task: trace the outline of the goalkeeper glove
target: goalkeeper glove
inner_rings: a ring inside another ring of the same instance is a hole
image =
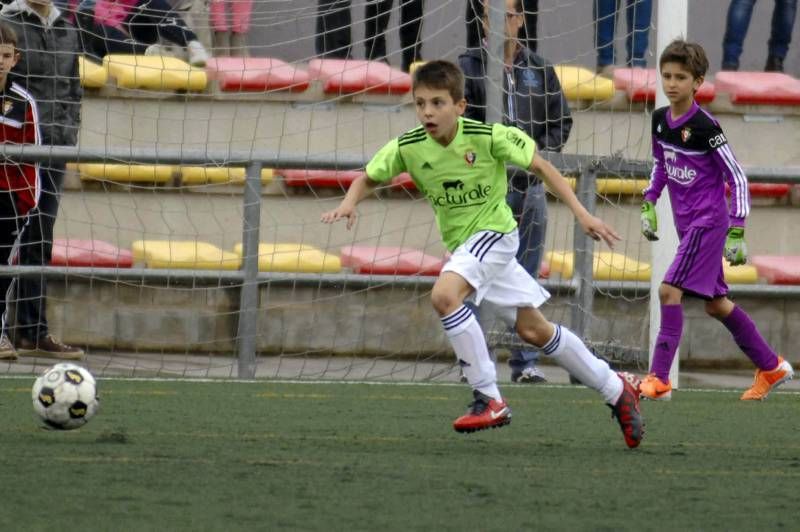
[[[656,233],[658,229],[657,217],[654,204],[649,201],[644,201],[641,208],[641,231],[647,240],[651,241],[655,241],[659,239]]]
[[[744,240],[744,227],[732,227],[728,229],[725,245],[724,255],[727,261],[733,266],[745,264],[747,259],[747,251],[746,244]]]

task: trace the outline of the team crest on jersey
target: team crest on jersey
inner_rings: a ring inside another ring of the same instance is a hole
[[[686,143],[689,139],[691,137],[692,133],[690,128],[686,127],[681,130],[681,137],[683,142]]]
[[[662,125],[659,123],[657,127],[657,133],[661,133],[662,131]]]
[[[464,158],[466,162],[469,167],[473,167],[474,164],[476,159],[476,155],[474,151],[469,151],[465,153]]]
[[[9,100],[4,100],[3,103],[2,108],[2,112],[5,116],[9,113],[13,106],[13,102]]]

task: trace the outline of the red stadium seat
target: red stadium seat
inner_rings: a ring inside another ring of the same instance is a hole
[[[659,83],[659,78],[656,69],[652,68],[648,69],[642,68],[614,68],[614,83],[617,90],[625,91],[630,101],[635,102],[654,102],[656,97],[657,83]],[[715,85],[705,80],[694,97],[698,103],[708,103],[714,99],[716,92]]]
[[[312,59],[307,66],[311,78],[321,80],[323,84],[323,91],[327,94],[348,94],[364,92],[383,94],[404,94],[409,92],[411,88],[411,77],[405,73],[379,61],[328,59]]]
[[[355,179],[364,175],[363,171],[318,170],[296,169],[292,170],[288,169],[275,170],[275,173],[284,177],[285,186],[296,187],[325,188],[340,188],[344,190],[348,189]]]
[[[353,272],[361,274],[394,275],[418,275],[435,276],[439,274],[445,261],[440,258],[431,256],[413,248],[398,247],[346,246],[341,248],[341,262],[343,267],[350,268]]]
[[[206,69],[209,79],[217,80],[218,86],[221,91],[252,91],[261,92],[277,90],[287,90],[293,92],[301,92],[308,88],[310,81],[310,75],[305,71],[278,59],[250,57],[246,58],[234,57],[217,57],[211,59],[207,62]]]
[[[740,104],[789,105],[800,105],[800,81],[786,74],[774,72],[739,72],[723,71],[717,73],[715,77],[715,84],[719,93],[729,93],[731,103]]]
[[[748,186],[751,197],[772,198],[780,198],[787,197],[790,193],[791,189],[791,185],[787,184],[761,183],[749,183]],[[730,190],[728,185],[726,182],[726,195],[730,196]]]
[[[99,240],[71,239],[55,239],[53,244],[52,257],[50,264],[54,266],[112,267],[117,268],[130,268],[133,263],[132,253],[128,250],[123,250],[107,242]]]
[[[416,191],[417,188],[411,177],[408,173],[403,173],[393,178],[391,183],[393,188],[400,188],[404,190],[412,191]]]
[[[760,255],[762,256],[752,256],[751,261],[756,268],[760,277],[765,278],[770,284],[785,285],[795,285],[800,284],[800,256],[792,256]]]

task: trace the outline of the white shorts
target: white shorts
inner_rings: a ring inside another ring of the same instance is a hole
[[[514,309],[514,317],[518,307],[532,307],[537,308],[549,299],[550,295],[517,261],[516,256],[519,245],[518,232],[516,228],[512,232],[504,234],[492,231],[481,231],[471,236],[466,242],[455,249],[448,262],[444,266],[441,272],[450,271],[462,276],[475,290],[471,298],[477,306],[484,300],[504,309]]]

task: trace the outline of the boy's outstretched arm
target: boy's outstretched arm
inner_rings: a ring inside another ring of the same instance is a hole
[[[584,232],[596,240],[603,239],[612,249],[615,242],[621,239],[614,229],[598,218],[589,213],[579,201],[567,181],[551,163],[537,154],[534,154],[529,170],[542,178],[556,195],[560,199],[569,207],[582,227]]]
[[[373,181],[365,174],[352,183],[345,196],[337,208],[323,213],[320,218],[321,222],[329,224],[333,223],[343,218],[347,218],[346,229],[351,229],[357,219],[356,208],[357,204],[363,199],[372,193],[377,186],[377,183]]]

